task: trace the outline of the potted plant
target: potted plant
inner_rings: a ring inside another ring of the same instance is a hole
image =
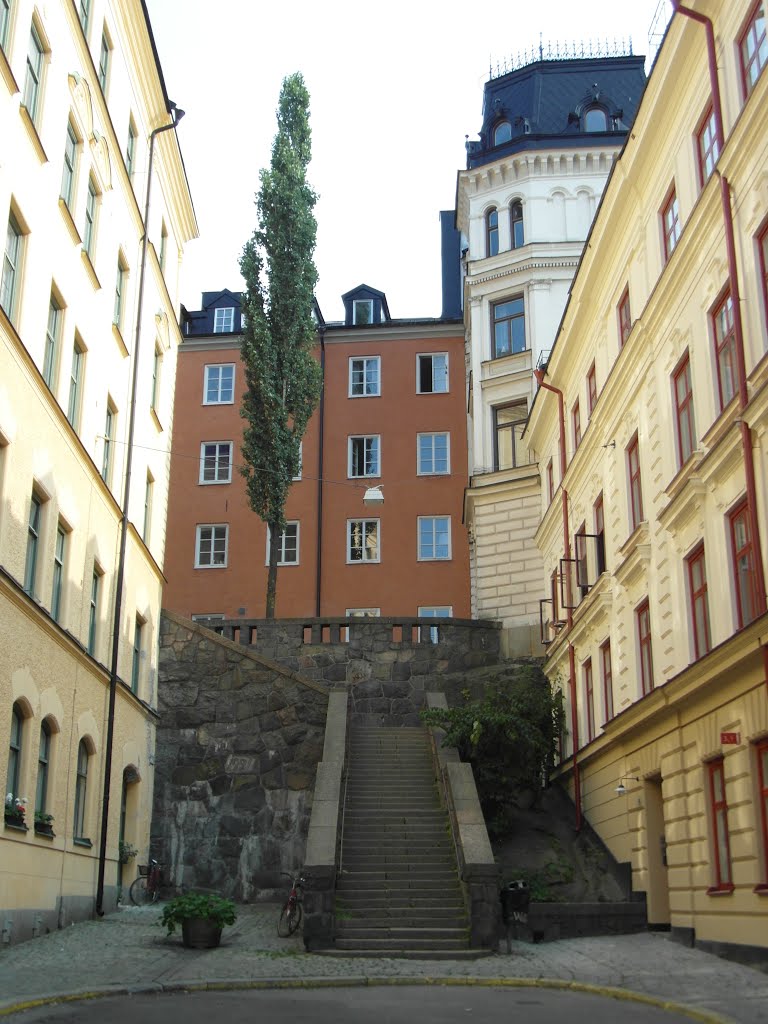
[[[25,818],[27,801],[27,797],[18,797],[14,798],[13,793],[9,792],[6,796],[4,810],[4,818],[5,824],[11,827],[26,830]]]
[[[36,834],[42,835],[50,837],[54,837],[52,825],[54,819],[53,815],[44,811],[36,810],[34,814],[34,830]]]
[[[219,945],[223,926],[233,924],[236,919],[235,905],[232,900],[214,894],[200,893],[189,893],[175,897],[164,906],[160,922],[167,930],[167,935],[174,933],[177,925],[181,925],[183,944],[190,948],[212,948]]]
[[[137,855],[138,851],[136,847],[130,843],[120,840],[118,844],[118,858],[120,864],[127,864]]]

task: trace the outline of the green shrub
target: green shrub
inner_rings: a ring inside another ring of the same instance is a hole
[[[161,925],[167,928],[167,935],[172,934],[178,926],[185,920],[196,918],[208,919],[220,927],[233,924],[236,919],[235,905],[232,900],[214,894],[188,893],[174,898],[164,906],[160,921]]]

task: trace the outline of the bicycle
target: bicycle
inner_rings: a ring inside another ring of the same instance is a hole
[[[139,875],[131,884],[129,894],[131,902],[137,906],[146,905],[157,901],[162,884],[161,870],[162,866],[157,860],[151,859],[149,865],[139,865]]]
[[[304,873],[300,871],[294,876],[285,872],[281,872],[291,879],[291,888],[287,900],[281,909],[277,927],[279,937],[287,937],[294,934],[301,923],[303,915],[303,887],[306,881]]]

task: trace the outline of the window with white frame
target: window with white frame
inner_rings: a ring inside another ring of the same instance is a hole
[[[448,353],[443,353],[417,354],[417,392],[422,394],[427,393],[446,393],[448,389]]]
[[[453,613],[451,606],[418,606],[418,617],[446,618],[452,617]],[[429,637],[430,643],[435,644],[439,643],[439,627],[433,626],[429,628]],[[421,641],[421,626],[418,627],[419,639]]]
[[[3,257],[2,274],[0,278],[0,305],[10,320],[15,322],[21,283],[21,273],[24,245],[24,232],[12,211],[7,226],[6,242]]]
[[[380,473],[380,438],[378,434],[368,436],[353,436],[348,439],[348,474],[349,478],[364,477],[378,477]]]
[[[215,309],[214,314],[214,333],[227,333],[234,331],[234,315],[235,311],[234,307],[224,307]]]
[[[230,483],[232,478],[232,449],[233,445],[232,441],[220,442],[201,442],[200,455],[199,484],[215,484]]]
[[[278,565],[299,565],[299,540],[300,526],[299,522],[288,522],[281,532],[278,544]],[[269,565],[269,558],[271,538],[271,531],[268,527],[266,542],[266,557],[265,564]]]
[[[351,563],[360,562],[380,562],[380,521],[376,519],[364,519],[360,520],[347,520],[347,561]]]
[[[349,397],[362,397],[379,396],[381,391],[380,356],[370,356],[368,357],[353,357],[349,359]]]
[[[106,29],[104,29],[101,38],[98,68],[98,77],[102,93],[106,96],[109,77],[110,60],[112,47]]]
[[[46,50],[42,37],[37,25],[33,22],[30,29],[22,103],[33,123],[37,125],[40,106],[40,100],[44,62]]]
[[[450,474],[450,436],[448,432],[417,433],[417,475],[439,475]]]
[[[449,516],[419,516],[418,521],[418,560],[447,560],[451,558],[451,529]]]
[[[228,524],[203,524],[196,526],[195,568],[227,567],[228,545]]]
[[[374,308],[373,299],[365,299],[363,300],[353,300],[353,325],[364,325],[373,323]]]
[[[292,481],[299,481],[302,479],[303,463],[303,440],[299,442],[299,453],[298,470],[296,474],[292,477]]]
[[[235,366],[232,362],[228,364],[211,364],[205,366],[204,381],[203,404],[232,404],[234,400],[234,384]]]
[[[345,611],[345,617],[350,618],[357,618],[380,617],[380,608],[347,608]]]

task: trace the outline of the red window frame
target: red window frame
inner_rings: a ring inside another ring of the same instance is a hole
[[[745,497],[729,514],[733,578],[736,600],[738,629],[746,626],[757,617],[757,591],[755,575],[756,569],[749,520],[747,499]]]
[[[554,496],[554,485],[553,464],[553,460],[551,457],[547,464],[546,470],[547,478],[548,500],[550,504]]]
[[[596,499],[593,507],[594,521],[594,531],[598,539],[596,543],[597,576],[601,574],[606,570],[605,544],[604,511],[604,504],[602,490]]]
[[[704,544],[700,543],[686,560],[694,647],[694,659],[698,660],[711,650],[711,638],[710,619],[708,605],[708,591]]]
[[[614,703],[613,698],[612,675],[611,644],[609,638],[600,646],[601,662],[601,668],[605,715],[605,722],[610,721],[614,716]]]
[[[588,415],[590,419],[597,399],[596,374],[596,368],[593,361],[587,374]]]
[[[739,40],[739,49],[742,83],[745,99],[749,96],[768,61],[768,42],[766,34],[765,4],[760,0],[755,5],[748,16],[744,29]]]
[[[617,311],[619,328],[620,347],[624,346],[631,332],[632,326],[629,289],[627,284],[618,303]]]
[[[499,233],[498,212],[497,208],[492,208],[487,211],[485,218],[486,238],[486,257],[497,255],[499,251]]]
[[[669,260],[678,242],[681,231],[679,208],[675,187],[673,185],[661,209],[662,232],[664,247],[664,254],[665,262]]]
[[[673,381],[678,447],[679,467],[683,466],[693,454],[696,442],[694,411],[689,355],[687,351],[673,375]]]
[[[763,871],[763,883],[756,887],[757,891],[768,891],[768,738],[760,741],[756,744],[758,790],[758,798],[760,802],[760,815],[762,839]]]
[[[704,187],[709,179],[718,160],[722,145],[714,113],[713,105],[710,103],[699,124],[696,135],[698,165],[700,186]]]
[[[557,569],[554,569],[551,575],[550,581],[551,593],[551,598],[553,609],[553,622],[559,621],[558,612],[559,614],[558,587],[558,574]]]
[[[572,408],[572,420],[573,430],[574,452],[577,450],[581,442],[582,436],[580,414],[580,402],[578,398]]]
[[[728,824],[728,809],[725,782],[723,757],[707,763],[708,783],[712,829],[715,875],[715,883],[707,890],[708,894],[733,891],[731,860]]]
[[[654,688],[651,631],[649,604],[647,597],[636,609],[637,632],[638,638],[642,696],[648,695]]]
[[[634,531],[644,519],[642,492],[641,470],[639,456],[638,437],[636,433],[627,447],[627,459],[629,483],[629,498],[632,531]]]
[[[718,394],[721,413],[735,396],[737,391],[736,339],[734,326],[733,307],[730,291],[726,290],[715,306],[711,314],[715,349],[715,359],[717,371]]]
[[[592,659],[588,658],[582,665],[582,672],[584,684],[585,700],[587,742],[591,742],[595,737],[594,693],[593,686]]]
[[[765,322],[768,330],[768,221],[766,221],[758,235],[758,245],[760,274]]]

